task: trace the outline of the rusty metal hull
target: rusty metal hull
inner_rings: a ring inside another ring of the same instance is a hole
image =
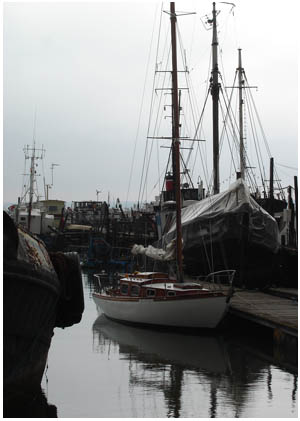
[[[38,389],[44,370],[56,320],[58,302],[61,291],[60,283],[49,256],[42,242],[30,235],[20,228],[17,228],[4,216],[4,245],[3,286],[3,351],[4,363],[3,367],[4,401],[5,405],[10,399],[16,399],[31,390]]]

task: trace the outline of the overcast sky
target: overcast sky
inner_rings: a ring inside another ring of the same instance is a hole
[[[49,194],[51,198],[68,201],[85,200],[96,200],[96,190],[101,190],[99,200],[106,199],[109,191],[111,200],[119,197],[121,201],[137,199],[141,174],[146,137],[152,80],[155,66],[152,55],[148,64],[153,28],[155,38],[162,4],[153,2],[110,2],[73,3],[7,2],[3,5],[4,36],[3,43],[4,146],[3,151],[3,202],[15,202],[21,193],[24,168],[24,145],[32,145],[35,120],[35,136],[37,148],[45,147],[44,171],[47,185],[52,183],[50,167],[54,162],[53,186]],[[298,163],[297,138],[298,11],[296,1],[236,0],[233,16],[230,5],[217,2],[219,24],[219,36],[227,79],[232,79],[237,65],[237,48],[242,48],[244,65],[249,83],[259,87],[253,91],[264,130],[283,185],[292,184]],[[212,1],[203,0],[177,2],[176,10],[198,13],[183,17],[181,32],[185,40],[189,67],[199,78],[194,82],[196,91],[200,93],[207,77],[212,31],[206,31],[199,18],[211,12]],[[159,192],[152,190],[147,199],[153,199]],[[40,191],[43,196],[43,178],[39,176]],[[200,52],[198,58],[189,53],[189,49]],[[205,97],[198,98],[200,110]],[[163,9],[169,10],[169,3],[164,3]],[[207,138],[207,148],[211,147],[211,139]],[[132,158],[135,150],[135,161],[132,169]],[[38,173],[42,173],[42,167],[38,166]],[[143,101],[145,79],[147,82]]]

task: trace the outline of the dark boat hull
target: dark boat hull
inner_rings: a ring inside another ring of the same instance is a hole
[[[44,370],[56,320],[57,306],[61,291],[61,286],[48,254],[42,242],[25,231],[16,227],[11,219],[4,212],[4,254],[3,277],[3,351],[4,363],[3,368],[4,404],[11,399],[16,399],[24,393],[39,386]]]
[[[80,321],[83,310],[83,300],[82,283],[78,256],[60,254],[58,253],[50,257],[42,241],[21,228],[16,226],[8,215],[4,212],[4,236],[3,293],[3,367],[4,405],[9,406],[12,401],[18,401],[29,394],[33,395],[39,390],[46,363],[51,340],[56,326],[63,327],[69,326]]]
[[[4,385],[4,395],[5,403],[12,399],[20,399],[24,393],[30,390],[33,394],[40,384],[46,364],[56,319],[56,312],[59,294],[59,284],[56,290],[49,287],[45,282],[38,283],[32,283],[32,281],[20,276],[15,276],[6,272],[4,276],[4,292],[3,296],[4,306],[4,323],[3,350],[4,365],[3,369]]]

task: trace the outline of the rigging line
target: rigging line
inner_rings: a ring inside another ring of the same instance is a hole
[[[191,79],[189,75],[189,72],[187,64],[185,50],[183,44],[182,38],[178,25],[178,35],[181,53],[182,60],[184,64],[185,71],[184,76],[186,80],[186,84],[188,88],[188,98],[190,101],[190,105],[191,107],[194,124],[196,126],[195,122],[194,113],[193,111],[195,107],[198,113],[197,106],[197,102],[192,100],[192,93],[194,93],[194,89],[192,83],[191,84]]]
[[[194,15],[193,18],[194,18],[193,21],[193,25],[191,37],[190,45],[189,62],[191,62],[192,53],[194,42],[195,36],[196,20],[196,15]]]
[[[259,116],[258,111],[251,92],[250,91],[249,95],[254,107],[256,117],[258,121],[259,125],[262,135],[265,145],[267,151],[269,155],[269,159],[271,157],[271,153],[267,139],[267,138],[263,129],[263,127]],[[279,188],[281,191],[282,197],[284,197],[284,194],[281,183],[279,180],[278,172],[277,171],[276,166],[274,169],[275,175],[278,181],[277,180],[277,184]],[[248,82],[246,76],[245,77],[247,84]]]
[[[151,37],[150,46],[149,50],[147,63],[146,68],[146,72],[145,76],[141,102],[140,109],[139,117],[138,121],[138,125],[135,138],[134,149],[132,158],[131,167],[128,186],[126,198],[126,202],[125,206],[127,206],[128,199],[129,195],[129,189],[130,191],[134,163],[136,152],[137,141],[140,128],[141,118],[144,101],[146,86],[146,81],[148,76],[149,64],[151,55],[154,32],[156,18],[158,5],[157,4],[155,11],[154,18],[154,22]]]
[[[232,88],[230,97],[229,99],[227,93],[225,90],[226,93],[227,103],[223,97],[226,106],[228,102],[228,114],[231,113],[232,117],[230,117],[230,121],[232,126],[233,134],[232,134],[238,158],[237,158],[239,162],[239,138],[237,134],[237,131],[239,134],[239,128],[236,120],[234,116],[235,115],[232,109],[232,101],[234,88]],[[253,180],[252,180],[250,175],[250,173],[248,178],[253,187],[254,186],[256,185],[255,180],[255,176]],[[244,153],[245,161],[249,160],[247,152],[245,146],[244,147]],[[234,81],[232,86],[236,86],[235,85],[237,73],[236,71]],[[222,93],[224,97],[224,91],[222,89]],[[232,122],[232,120],[235,124],[234,126]],[[233,158],[233,153],[232,155],[232,160]],[[236,125],[236,129],[235,131],[235,127]],[[247,166],[250,167],[250,165]]]
[[[196,166],[197,156],[197,155],[195,152],[194,160],[191,171],[192,176],[194,175],[194,171]],[[200,156],[201,154],[201,152],[199,148],[199,142],[197,142],[196,148],[199,153]]]
[[[158,110],[157,111],[154,130],[154,135],[158,132],[159,132],[163,116],[160,112],[163,96],[163,91],[161,90],[159,98]],[[142,198],[144,197],[144,193],[146,188],[147,188],[147,183],[149,167],[152,154],[153,145],[153,141],[152,140],[151,147],[147,168],[145,175],[144,187],[142,193]],[[153,104],[149,119],[149,123],[147,133],[147,137],[149,136],[152,117],[153,112],[154,108],[154,101]],[[167,40],[168,34],[166,34],[165,45],[164,43],[163,53],[163,57],[164,57],[166,49],[167,44]],[[158,148],[158,144],[157,142],[157,146],[158,168],[158,177],[160,173],[159,167],[160,169],[159,157]],[[164,72],[163,81],[162,83],[165,87],[165,83],[167,72]],[[166,67],[167,69],[169,58],[170,53],[170,49],[169,48],[168,58],[166,62]],[[160,76],[158,72],[158,83],[157,81],[158,84],[160,80]],[[153,85],[153,96],[155,91]],[[156,100],[157,98],[156,96],[152,97]],[[160,122],[158,119],[159,114],[160,116]]]
[[[251,106],[251,102],[250,104],[248,98],[248,93],[246,93],[245,98],[246,104],[247,102],[248,108],[249,118],[252,135],[254,147],[256,152],[256,157],[260,175],[262,184],[264,189],[266,190],[265,184],[264,180],[266,179],[266,175],[261,151],[260,146],[258,139],[256,128],[254,124],[253,114]]]
[[[229,139],[228,131],[227,126],[228,125],[224,124],[222,129],[221,140],[222,138],[220,149],[220,153],[221,153],[224,142],[224,138],[226,137],[229,148],[229,149],[231,156],[231,161],[234,167],[234,168],[236,172],[236,167],[232,148]],[[228,113],[224,114],[224,110],[222,106],[220,105],[222,116],[225,121],[226,121],[226,115],[228,115]]]
[[[201,127],[203,131],[203,118],[205,109],[208,99],[210,92],[210,76],[211,70],[212,54],[212,50],[210,47],[210,55],[208,67],[208,72],[206,80],[206,92],[207,92],[203,107],[198,124],[195,131],[195,138],[197,138],[199,128],[201,122]],[[205,180],[207,187],[208,191],[211,189],[212,185],[213,176],[213,172],[211,172],[210,181],[208,172],[209,174],[207,159],[206,161],[206,165],[204,165],[203,160],[202,163],[204,169],[205,167]],[[207,157],[206,143],[205,145],[206,155]],[[202,156],[201,155],[201,159],[202,161]],[[200,137],[200,133],[199,131],[199,135]],[[201,149],[201,144],[200,147]]]
[[[255,177],[251,178],[251,175],[249,171],[246,172],[246,177],[248,177],[249,182],[253,189],[254,189],[256,185],[257,187],[257,183],[255,181]],[[232,163],[234,164],[235,170],[236,172],[236,168],[234,162],[232,150],[231,151],[229,140],[228,141],[229,149],[230,149],[232,157]],[[236,143],[236,149],[238,149],[238,147],[237,145],[239,144],[238,140],[235,140],[237,141],[233,143]],[[247,161],[248,157],[245,151],[245,161],[246,159]],[[235,139],[237,139],[237,138],[234,134],[233,137]],[[231,178],[231,174],[229,178],[230,180]],[[251,171],[251,167],[250,169],[249,167],[250,171]],[[250,165],[248,166],[250,167]]]
[[[25,196],[27,191],[26,186],[26,160],[27,162],[26,153],[25,155],[24,170],[22,180],[21,197],[21,203],[22,203],[24,199],[25,202]]]
[[[196,126],[194,138],[197,138],[197,135],[201,137],[200,135],[203,130],[203,118],[210,91],[210,78],[211,68],[212,54],[212,50],[213,49],[209,48],[210,53],[209,58],[208,67],[208,71],[207,76],[205,81],[206,85],[206,96],[200,117],[198,122]],[[213,175],[212,172],[210,177],[209,174],[207,158],[204,163],[204,158],[202,153],[207,157],[207,151],[206,144],[205,141],[203,146],[198,144],[198,148],[200,153],[201,162],[204,174],[204,178],[208,192],[210,191],[212,184],[212,179]],[[192,92],[196,99],[196,95],[194,91],[192,87]],[[205,151],[202,152],[202,147]],[[203,137],[205,138],[205,134]],[[197,100],[196,103],[197,105]]]
[[[182,155],[182,153],[180,153],[180,157],[182,162],[182,164],[185,170],[181,177],[181,183],[183,180],[185,176],[190,182],[193,189],[194,187],[194,186],[191,178],[189,174],[189,172],[186,166],[184,159]]]
[[[267,139],[262,126],[261,121],[259,117],[257,109],[251,93],[250,91],[250,95],[249,95],[254,108],[256,117],[261,131],[264,142],[268,155],[269,158],[271,158],[271,152],[268,144]],[[276,179],[278,180],[277,183],[278,186],[281,192],[282,197],[284,197],[284,193],[281,185],[276,167],[274,167],[274,171]]]
[[[221,31],[224,35],[222,38],[222,40],[219,40],[219,53],[222,70],[222,73],[225,86],[226,84],[225,73],[224,69],[223,54],[223,47],[228,36],[229,20],[230,19],[232,14],[234,17],[233,11],[232,13],[233,8],[231,8],[228,13],[226,18],[219,30],[219,34]]]
[[[196,104],[194,109],[197,109],[197,102],[193,100],[193,93],[195,98],[196,97],[193,86],[191,82],[191,79],[188,72],[185,73],[186,84],[188,88],[188,98],[190,102],[191,111],[191,115],[194,127],[196,130],[197,125],[195,116],[193,103]],[[203,162],[202,151],[201,153],[201,148],[198,147],[199,153],[201,158],[204,175],[207,184],[207,178],[205,172],[205,166]],[[182,38],[180,32],[179,33],[179,37],[182,56],[183,56],[183,50],[184,52]],[[188,154],[186,161],[187,166],[188,165],[192,155],[192,148]],[[195,167],[196,159],[196,157],[195,157],[193,169]],[[192,142],[192,147],[193,149],[194,143],[194,142]]]
[[[250,89],[249,90],[249,96],[253,105],[254,110],[262,133],[263,139],[265,143],[266,149],[268,151],[269,157],[271,157],[271,153],[266,136],[260,119],[258,111]],[[247,84],[247,86],[249,86],[248,81],[246,75],[245,76],[245,80]]]
[[[159,192],[161,191],[160,180],[161,180],[160,171],[160,161],[159,146],[159,142],[156,143],[157,163],[158,182],[159,184]],[[158,114],[157,115],[156,122],[155,120],[154,134],[155,136],[155,133],[159,133],[162,122],[163,117],[163,113],[161,113],[160,120],[158,124]],[[167,46],[167,39],[169,35],[170,34],[166,33],[164,47],[163,49],[162,60],[165,56],[165,54]],[[163,91],[161,91],[159,103],[158,108],[158,113],[162,102],[163,95]],[[169,48],[168,56],[167,57],[165,70],[167,68],[169,60],[171,48]],[[163,81],[162,86],[165,86],[165,82],[167,73],[163,73]],[[159,73],[159,77],[160,79],[160,75]],[[148,129],[148,133],[149,135],[149,131]]]
[[[152,191],[156,188],[159,183],[161,178],[163,177],[163,185],[162,190],[163,190],[165,183],[165,178],[168,171],[167,170],[167,169],[165,169],[160,173],[159,178],[154,185],[152,189]],[[169,168],[168,167],[170,160],[171,150],[169,153],[168,163],[167,161],[167,167],[165,168]]]
[[[253,117],[253,113],[252,109],[251,104],[248,100],[248,92],[246,92],[245,98],[247,102],[248,105],[249,117],[250,124],[255,147],[258,165],[261,178],[262,185],[266,193],[266,187],[265,182],[266,176],[265,169],[263,163],[262,156],[260,148],[260,145],[258,141],[257,134],[254,123]]]
[[[248,106],[249,114],[249,119],[252,131],[253,138],[255,143],[255,145],[257,145],[257,156],[258,161],[263,169],[262,173],[264,178],[265,179],[266,179],[266,175],[264,166],[263,161],[263,155],[261,150],[261,146],[259,141],[256,127],[254,123],[255,121],[253,113],[252,105],[254,105],[253,100],[252,103],[249,99],[249,97],[248,92],[246,92],[245,98]],[[268,151],[269,156],[270,158],[270,154]]]
[[[202,111],[199,120],[199,121],[196,127],[195,132],[194,138],[196,139],[197,137],[200,125],[201,124],[202,126],[204,112],[205,110],[209,95],[210,91],[208,88]],[[208,188],[208,170],[207,165],[204,165],[202,154],[200,154],[202,166],[203,166],[204,172],[205,181]]]
[[[146,187],[148,175],[150,164],[150,160],[152,155],[153,145],[154,140],[152,140],[151,145],[148,161],[146,168],[144,186],[142,192],[142,193],[141,199],[143,199]],[[154,134],[157,130],[158,120],[158,116],[160,115],[162,120],[162,117],[159,111],[160,111],[161,104],[163,96],[162,90],[161,92],[159,102],[158,111],[156,117],[155,125],[154,130]],[[167,67],[169,59],[170,53],[170,48],[169,50],[168,59],[166,64],[166,68]],[[149,123],[147,137],[149,136],[150,124],[150,120]],[[145,159],[144,162],[144,166],[146,162],[146,160]],[[148,138],[147,140],[147,146],[148,144]],[[164,76],[164,80],[165,82],[165,78]]]
[[[298,168],[296,167],[287,166],[282,164],[276,163],[277,166],[281,166],[282,167],[293,170],[298,171]]]
[[[233,124],[234,121],[236,123],[235,117],[234,119],[234,114],[230,112],[232,110],[231,105],[232,100],[233,90],[232,91],[230,99],[227,98],[227,103],[226,101],[224,93],[224,89],[221,88],[221,98],[223,98],[225,106],[226,112],[226,114],[225,114],[220,100],[220,106],[222,110],[223,120],[223,126],[221,136],[221,148],[219,149],[222,149],[224,130],[225,130],[227,134],[227,121],[228,119],[231,124],[232,134],[233,141],[236,147],[236,150],[238,150],[239,143],[238,141],[238,137],[236,133],[235,126],[237,126],[237,124]],[[233,155],[232,153],[232,158],[234,161]]]
[[[232,133],[233,140],[236,146],[237,151],[238,150],[239,144],[238,140],[237,131],[239,131],[237,123],[233,113],[231,103],[232,105],[233,89],[232,89],[231,93],[230,98],[228,98],[226,90],[224,90],[222,86],[221,89],[221,94],[224,101],[226,112],[223,127],[226,125],[227,119],[231,123]],[[221,102],[220,100],[220,104],[221,106]],[[222,139],[222,135],[221,133],[221,137]],[[225,97],[226,94],[226,99]]]
[[[206,96],[200,117],[197,126],[196,126],[194,138],[196,139],[198,135],[199,137],[202,129],[203,131],[203,117],[210,91],[210,78],[211,68],[212,54],[212,50],[209,46],[210,55],[209,56],[208,67],[207,76],[205,81],[206,85]],[[200,154],[201,156],[202,165],[204,172],[205,181],[208,189],[210,183],[208,180],[209,176],[208,174],[208,170],[207,161],[204,165],[202,154]],[[194,94],[195,98],[197,97],[192,87],[192,93]],[[206,151],[206,145],[205,142],[203,147]],[[200,152],[201,150],[201,145],[200,147]],[[207,155],[207,152],[204,154]],[[197,105],[197,101],[195,101],[196,103]]]
[[[243,150],[246,163],[248,162],[248,167],[246,173],[248,177],[249,182],[252,187],[257,187],[257,182],[256,184],[254,173],[252,168],[251,167],[249,157],[246,149],[246,145],[244,143],[244,150]],[[234,88],[232,88],[230,97],[229,101],[229,105],[230,104],[232,103],[232,99],[233,93]],[[237,72],[236,70],[234,81],[232,85],[233,86],[235,86],[237,74]],[[237,141],[237,152],[239,155],[239,141]],[[238,133],[240,129],[239,128],[235,118],[234,118],[237,128]],[[235,115],[233,111],[233,109],[232,112],[233,116]],[[228,99],[227,92],[226,94],[226,95]],[[232,108],[232,106],[230,105],[231,110]],[[253,180],[251,177],[252,174]]]
[[[152,86],[152,93],[150,106],[150,110],[148,124],[147,133],[149,132],[149,128],[152,114],[153,110],[154,94],[154,90],[156,74],[155,72],[154,74]],[[145,163],[148,145],[148,139],[147,137],[146,144],[143,162],[141,178],[140,179],[140,184],[138,198],[138,203],[139,205],[141,191],[143,180]],[[158,37],[156,49],[156,57],[155,61],[157,64],[159,46],[161,34],[163,9],[163,3],[161,6],[160,20],[159,25]]]
[[[45,180],[45,174],[44,163],[44,159],[40,160],[42,161],[42,166],[43,180]],[[44,191],[45,195],[45,201],[46,199],[46,191]],[[43,146],[42,144],[42,148],[43,150]],[[45,189],[45,186],[44,187]]]

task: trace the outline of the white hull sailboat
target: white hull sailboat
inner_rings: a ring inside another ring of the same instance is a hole
[[[226,293],[218,287],[220,278],[225,276],[228,284],[232,284],[235,271],[231,270],[221,271],[209,275],[212,281],[209,289],[196,282],[185,282],[183,271],[181,211],[180,170],[180,129],[179,117],[180,111],[178,90],[177,69],[176,22],[175,3],[170,2],[170,11],[172,54],[172,115],[173,119],[172,132],[173,173],[175,190],[176,214],[176,242],[174,255],[176,263],[176,279],[171,279],[167,274],[158,272],[138,272],[121,278],[116,288],[109,288],[99,293],[94,293],[93,297],[100,313],[103,312],[107,317],[124,322],[135,323],[150,325],[189,328],[215,328],[225,315],[229,302],[232,290]]]
[[[151,272],[141,272],[120,279],[118,288],[110,288],[100,293],[93,293],[93,299],[97,306],[99,314],[103,313],[109,318],[129,323],[136,323],[146,325],[193,328],[215,328],[223,318],[228,308],[230,296],[230,291],[226,294],[218,288],[216,284],[211,284],[213,289],[204,288],[197,282],[186,282],[182,283],[169,279],[167,274]],[[220,277],[222,275],[228,277],[232,280],[235,271],[223,271],[212,275]]]

